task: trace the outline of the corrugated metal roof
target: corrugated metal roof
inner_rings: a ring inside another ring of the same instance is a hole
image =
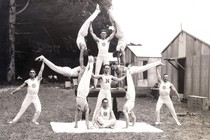
[[[161,54],[156,52],[157,51],[154,51],[150,48],[142,46],[133,46],[129,45],[128,47],[127,45],[128,49],[129,49],[138,57],[161,57]]]

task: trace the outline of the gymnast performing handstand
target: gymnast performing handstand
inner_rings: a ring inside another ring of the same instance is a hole
[[[115,23],[116,33],[115,35],[117,39],[118,37],[118,43],[116,49],[116,50],[113,54],[114,57],[117,57],[118,63],[119,64],[125,65],[126,64],[125,59],[125,50],[127,43],[125,39],[124,33],[122,28],[119,23],[114,16],[112,12],[112,9],[109,9],[108,12],[111,22],[112,21]]]
[[[100,9],[98,3],[96,7],[96,8],[93,14],[84,22],[79,31],[77,37],[76,42],[78,47],[80,51],[79,62],[81,67],[85,66],[84,65],[84,52],[87,48],[87,47],[86,43],[85,38],[88,34],[88,30],[90,26],[90,25],[100,12]]]
[[[89,93],[90,83],[90,81],[93,69],[94,58],[91,56],[88,57],[89,60],[87,65],[85,69],[85,71],[82,77],[78,86],[77,91],[76,103],[77,105],[75,117],[75,128],[78,128],[78,116],[80,112],[85,112],[86,126],[88,130],[89,128],[89,108],[87,100],[87,97]]]

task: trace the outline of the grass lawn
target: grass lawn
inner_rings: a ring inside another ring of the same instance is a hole
[[[41,125],[35,125],[31,123],[31,121],[35,111],[33,105],[29,106],[29,107],[20,119],[16,124],[8,124],[7,122],[13,119],[18,112],[20,108],[22,102],[26,94],[26,88],[23,90],[13,95],[10,95],[10,92],[17,86],[3,87],[0,90],[0,113],[1,111],[0,120],[0,140],[69,140],[92,140],[90,139],[99,140],[128,140],[171,140],[210,140],[210,111],[202,112],[201,111],[195,112],[195,116],[186,115],[178,118],[182,124],[182,126],[176,125],[175,121],[170,114],[166,106],[163,106],[161,110],[161,120],[163,124],[156,126],[154,125],[155,119],[155,108],[157,100],[155,100],[152,96],[148,95],[141,95],[136,98],[136,104],[134,110],[136,114],[138,122],[145,122],[154,126],[164,131],[163,133],[99,133],[78,134],[62,133],[58,134],[53,132],[50,125],[50,121],[59,122],[74,122],[75,106],[75,97],[73,89],[64,89],[63,86],[65,85],[54,84],[48,85],[43,83],[40,88],[39,95],[41,101],[42,107],[42,112],[40,117],[38,121]],[[189,111],[184,103],[181,103],[173,99],[175,109],[177,113],[185,113]],[[89,98],[89,106],[93,112],[96,102],[96,98]],[[126,103],[124,98],[118,98],[118,110],[122,110],[122,106]],[[89,117],[92,118],[92,111]]]

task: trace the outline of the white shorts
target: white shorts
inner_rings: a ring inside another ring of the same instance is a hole
[[[76,40],[77,46],[79,49],[80,51],[81,49],[81,45],[85,46],[85,49],[87,49],[85,38],[82,36],[78,35]]]
[[[133,110],[135,103],[134,101],[128,100],[127,100],[123,108],[127,108],[128,113],[129,113]]]
[[[104,64],[102,65],[108,64],[109,66],[109,55],[107,54],[98,54],[97,56],[96,65],[98,61],[99,62]]]
[[[82,67],[78,66],[76,67],[72,69],[71,69],[70,73],[71,77],[78,77],[78,76],[80,72],[81,68]]]
[[[88,105],[87,100],[86,98],[80,97],[76,97],[76,101],[77,107],[79,110],[84,111],[85,110],[85,106]]]

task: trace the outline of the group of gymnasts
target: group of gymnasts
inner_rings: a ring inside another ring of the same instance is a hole
[[[122,29],[116,19],[113,15],[112,10],[114,9],[110,8],[107,10],[107,14],[109,15],[112,26],[112,33],[108,36],[107,29],[102,29],[99,37],[96,36],[93,31],[92,24],[94,20],[98,15],[101,11],[98,3],[95,10],[89,18],[84,22],[79,31],[76,41],[77,45],[80,50],[79,62],[79,66],[74,68],[58,66],[54,64],[49,60],[42,55],[34,59],[37,61],[41,61],[42,63],[39,73],[37,75],[35,70],[31,69],[29,73],[30,78],[24,81],[25,82],[10,93],[13,94],[19,91],[24,87],[27,86],[27,93],[20,110],[14,119],[8,123],[14,123],[18,121],[18,120],[32,102],[34,105],[36,111],[32,120],[33,124],[39,124],[37,121],[40,115],[41,111],[41,104],[38,95],[41,80],[45,65],[57,73],[67,77],[78,77],[78,84],[76,98],[76,104],[77,106],[75,116],[75,128],[78,128],[78,114],[81,112],[85,113],[85,115],[87,130],[93,127],[106,128],[114,128],[116,123],[116,119],[112,109],[111,85],[112,81],[116,81],[120,82],[126,79],[127,86],[126,91],[126,101],[123,107],[123,112],[125,117],[126,125],[125,127],[128,128],[130,121],[130,115],[132,120],[132,126],[134,126],[136,121],[136,117],[133,111],[135,103],[135,99],[136,95],[135,88],[132,77],[133,74],[140,73],[156,66],[156,70],[159,84],[159,91],[160,95],[156,107],[157,120],[155,124],[160,124],[160,110],[164,102],[168,107],[177,124],[181,125],[177,118],[177,116],[172,102],[170,96],[170,89],[174,90],[180,100],[179,95],[172,83],[168,82],[168,75],[164,74],[162,80],[158,70],[158,66],[164,65],[159,61],[155,62],[142,66],[133,66],[130,64],[125,65],[125,56],[126,40],[123,33]],[[89,93],[91,87],[96,88],[98,84],[98,81],[100,81],[100,89],[97,100],[95,109],[93,113],[92,121],[92,125],[89,124],[89,106],[87,101],[87,97]],[[95,63],[94,58],[88,50],[85,38],[89,31],[93,38],[96,42],[98,47],[98,54]],[[118,62],[116,65],[115,63],[109,64],[108,49],[109,51],[110,42],[115,35],[118,40],[116,50],[113,54],[117,57]],[[84,56],[88,54],[88,62],[86,66],[84,66]],[[114,69],[118,76],[110,75],[110,68]],[[103,63],[103,73],[101,74],[99,73],[101,69]],[[90,81],[93,77],[94,83],[92,86]],[[93,75],[94,63],[96,64],[95,68],[95,72]]]

